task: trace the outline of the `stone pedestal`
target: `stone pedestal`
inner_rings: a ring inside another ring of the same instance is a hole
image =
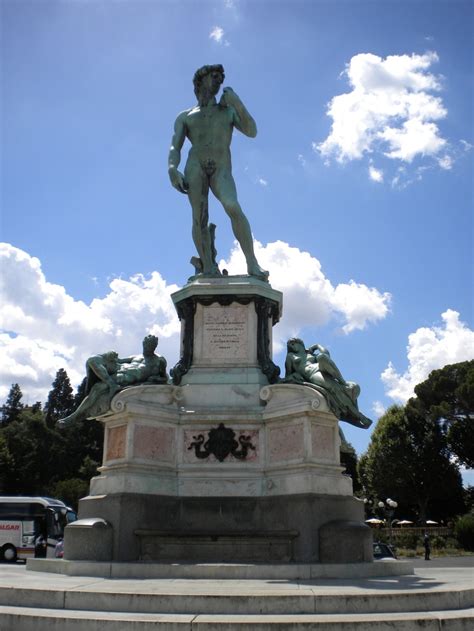
[[[195,281],[172,295],[173,300],[182,323],[180,360],[172,371],[173,383],[189,386],[186,393],[193,405],[200,402],[208,407],[261,405],[258,396],[259,386],[278,381],[279,369],[272,361],[272,327],[279,321],[282,308],[282,293],[272,289],[269,284],[254,278],[237,276]]]
[[[173,370],[173,385],[130,387],[114,396],[110,412],[100,418],[105,427],[104,459],[99,476],[91,481],[90,495],[80,501],[79,518],[102,517],[113,529],[113,561],[281,561],[318,562],[322,556],[329,563],[334,540],[325,524],[337,522],[337,532],[351,532],[351,546],[345,548],[346,562],[371,560],[370,529],[362,525],[364,505],[352,497],[352,482],[340,466],[338,424],[323,396],[310,387],[276,383],[279,373],[271,358],[271,331],[281,314],[281,294],[263,282],[245,277],[232,277],[190,284],[172,296],[182,323],[181,358]],[[334,549],[333,561],[341,560]]]

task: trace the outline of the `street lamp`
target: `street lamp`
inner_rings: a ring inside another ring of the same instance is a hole
[[[379,501],[377,505],[380,509],[384,511],[386,522],[388,519],[389,527],[389,542],[392,546],[392,520],[395,510],[398,506],[398,503],[390,498],[386,498],[385,502]]]

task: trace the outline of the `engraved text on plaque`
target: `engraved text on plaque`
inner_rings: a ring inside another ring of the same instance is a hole
[[[238,305],[233,305],[229,306],[211,306],[204,309],[203,328],[203,353],[205,357],[215,359],[233,358],[234,359],[243,359],[247,358],[248,350],[247,307]]]

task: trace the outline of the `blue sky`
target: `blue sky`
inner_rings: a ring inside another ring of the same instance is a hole
[[[161,351],[172,365],[178,357],[178,324],[168,295],[193,273],[188,259],[194,254],[188,201],[171,187],[167,173],[167,155],[176,114],[195,104],[191,76],[204,63],[223,63],[226,74],[225,84],[234,87],[256,120],[259,132],[255,140],[234,133],[233,170],[241,204],[247,214],[272,286],[284,291],[284,318],[275,330],[275,361],[284,366],[284,339],[297,333],[308,345],[318,342],[328,347],[346,378],[361,383],[360,408],[373,420],[392,402],[403,402],[432,369],[473,357],[473,129],[472,68],[473,4],[459,1],[342,1],[320,2],[282,1],[2,0],[2,22],[2,250],[5,305],[0,338],[3,351],[2,400],[13,382],[20,382],[27,400],[44,399],[57,369],[64,366],[77,385],[87,356],[113,348],[123,355],[139,351],[142,335],[151,330],[159,335]],[[213,198],[209,210],[217,228],[217,255],[233,273],[245,272],[226,215]],[[345,432],[360,454],[366,447],[371,433],[346,426]]]

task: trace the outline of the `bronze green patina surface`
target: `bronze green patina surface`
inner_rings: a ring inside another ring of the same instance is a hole
[[[318,343],[306,349],[303,341],[298,338],[293,338],[287,341],[287,354],[285,364],[286,373],[284,381],[288,383],[297,383],[310,386],[322,393],[325,397],[331,410],[339,420],[344,421],[361,428],[368,428],[372,422],[359,411],[357,400],[360,393],[360,386],[354,382],[346,381],[330,356],[329,351]]]
[[[106,413],[109,409],[112,398],[118,391],[128,386],[148,384],[165,384],[169,381],[166,369],[167,363],[165,358],[155,353],[158,343],[158,337],[149,334],[143,341],[143,354],[120,359],[115,351],[111,351],[90,357],[86,362],[87,374],[87,384],[86,389],[87,395],[75,412],[61,421],[64,423],[89,418]]]
[[[209,224],[208,196],[210,190],[221,203],[231,221],[233,232],[241,247],[246,259],[248,274],[264,280],[268,280],[268,273],[259,266],[254,251],[250,225],[238,201],[236,187],[232,174],[230,146],[234,127],[250,138],[257,135],[256,123],[237,94],[229,87],[224,88],[219,103],[215,98],[224,80],[224,69],[222,65],[206,65],[197,70],[193,78],[195,92],[198,102],[195,106],[180,113],[176,119],[171,146],[169,153],[168,168],[171,183],[179,191],[187,195],[192,208],[192,235],[199,257],[194,257],[192,261],[199,273],[210,276],[220,275],[215,258],[216,253],[213,243],[213,230]],[[181,159],[181,150],[186,138],[191,142],[191,147],[183,174],[178,169]]]

